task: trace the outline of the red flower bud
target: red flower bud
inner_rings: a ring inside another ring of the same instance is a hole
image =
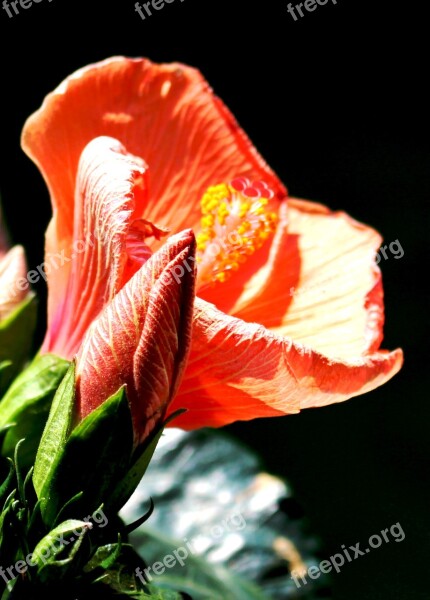
[[[146,262],[106,307],[88,329],[77,357],[77,403],[80,419],[85,417],[125,384],[131,410],[136,444],[142,442],[163,418],[179,384],[190,346],[194,296],[195,264],[195,239],[191,230],[187,230],[170,238],[167,243]]]

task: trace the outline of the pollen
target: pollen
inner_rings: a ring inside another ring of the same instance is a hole
[[[198,287],[214,283],[227,281],[233,272],[238,270],[242,264],[272,236],[277,226],[278,217],[272,206],[274,193],[264,181],[251,182],[248,178],[239,177],[227,184],[223,183],[209,187],[201,201],[201,228],[197,236]]]

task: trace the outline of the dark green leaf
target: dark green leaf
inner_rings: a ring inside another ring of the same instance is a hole
[[[115,488],[111,501],[111,506],[118,510],[127,502],[142,479],[149,465],[155,450],[166,426],[178,416],[184,412],[184,409],[180,409],[173,414],[154,432],[146,443],[142,448],[138,448],[133,457],[132,461],[132,465],[123,479]]]
[[[15,424],[8,431],[3,442],[2,451],[3,455],[13,456],[16,445],[21,438],[27,440],[21,451],[20,457],[23,468],[28,468],[33,464],[36,453],[48,416],[52,400],[69,366],[69,362],[50,354],[36,357],[32,363],[18,376],[11,386],[0,404],[0,428],[8,425]]]
[[[4,361],[0,362],[0,398],[2,397],[10,383],[13,378],[13,365],[12,361]]]
[[[0,363],[6,361],[10,364],[8,368],[3,368],[1,372],[0,383],[0,395],[4,392],[10,382],[16,375],[22,367],[28,357],[32,344],[32,339],[37,317],[37,303],[34,294],[30,293],[28,297],[16,308],[14,312],[0,323]]]

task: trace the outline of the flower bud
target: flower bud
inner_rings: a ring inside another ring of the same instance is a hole
[[[177,388],[185,363],[190,343],[193,310],[195,269],[194,265],[195,241],[191,229],[174,236],[133,276],[92,324],[86,334],[77,358],[76,385],[79,418],[84,418],[125,384],[130,405],[136,445],[146,438],[163,418],[167,408]]]

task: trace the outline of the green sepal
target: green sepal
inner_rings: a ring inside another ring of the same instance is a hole
[[[34,329],[35,329],[37,317],[37,302],[34,294],[30,293],[26,299],[21,302],[13,312],[0,323],[0,363],[8,362],[8,365],[3,364],[1,371],[0,382],[0,395],[4,392],[8,385],[20,370],[28,357],[31,348]]]
[[[74,514],[79,510],[93,511],[103,503],[109,511],[111,507],[110,499],[118,481],[122,479],[129,465],[133,447],[133,429],[130,409],[124,386],[86,417],[73,430],[65,443],[61,441],[62,449],[58,452],[41,489],[39,480],[37,492],[41,502],[42,513],[46,525],[50,526],[59,510],[68,500],[82,491],[82,497],[72,505]],[[44,459],[45,465],[47,460],[45,455]]]
[[[73,362],[69,367],[61,382],[55,394],[47,422],[39,446],[34,467],[33,482],[36,493],[39,499],[44,494],[55,471],[56,466],[62,455],[64,448],[73,426],[74,414],[75,384],[75,363]]]
[[[127,535],[131,533],[138,528],[148,520],[151,516],[154,510],[155,506],[154,502],[152,498],[150,498],[150,506],[146,513],[139,517],[138,519],[124,527],[124,533]]]
[[[170,591],[158,590],[155,586],[151,589],[141,581],[135,572],[139,570],[141,574],[146,565],[130,544],[117,542],[103,545],[99,547],[83,570],[92,583],[93,591],[104,598],[126,598],[141,600],[182,600],[182,596]]]
[[[122,548],[122,543],[119,535],[119,542],[112,544],[112,543],[99,547],[90,560],[84,568],[84,573],[89,573],[98,569],[107,570],[112,568],[120,556]]]
[[[6,433],[2,446],[2,455],[7,456],[13,456],[16,445],[22,438],[26,440],[20,453],[20,459],[23,467],[28,467],[33,464],[36,453],[55,393],[68,368],[70,363],[61,358],[50,354],[37,356],[33,361],[13,382],[0,404],[0,428],[12,425]]]
[[[32,562],[36,566],[38,579],[42,584],[51,581],[58,581],[66,577],[72,569],[78,570],[80,563],[77,559],[77,555],[87,535],[92,528],[92,524],[85,521],[70,519],[60,524],[46,535],[37,545],[32,554]]]
[[[123,480],[117,484],[110,501],[114,510],[119,510],[129,499],[137,487],[144,475],[148,467],[160,439],[166,426],[177,417],[185,412],[185,409],[180,409],[168,417],[152,434],[146,443],[135,451],[132,460],[132,464]]]

